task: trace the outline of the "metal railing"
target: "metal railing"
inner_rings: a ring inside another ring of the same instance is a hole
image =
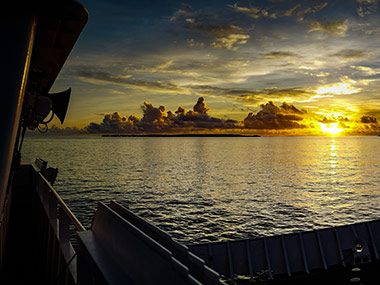
[[[195,254],[205,260],[206,264],[234,283],[238,276],[246,276],[254,280],[266,279],[271,280],[281,280],[297,276],[297,278],[311,276],[317,272],[327,271],[331,269],[338,271],[346,268],[364,266],[372,262],[379,262],[380,250],[380,220],[364,222],[309,231],[267,237],[227,241],[223,241],[189,245],[190,250]],[[350,274],[346,274],[341,277],[345,278]]]
[[[44,251],[45,259],[43,263],[44,271],[49,276],[45,276],[47,283],[52,284],[77,284],[77,255],[70,240],[70,228],[74,227],[76,231],[84,231],[85,227],[80,222],[71,211],[45,176],[46,170],[46,162],[37,159],[33,169],[36,171],[35,179],[36,191],[40,200],[42,208],[40,212],[40,220],[45,222],[40,223],[43,236],[41,242],[41,249]]]

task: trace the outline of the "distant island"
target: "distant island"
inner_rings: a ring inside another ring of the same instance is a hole
[[[262,137],[259,135],[252,135],[232,134],[103,134],[102,137]]]

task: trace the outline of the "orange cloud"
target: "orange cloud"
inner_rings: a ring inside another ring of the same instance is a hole
[[[76,129],[72,129],[73,133],[97,133],[128,134],[151,133],[195,133],[202,132],[213,133],[217,132],[236,133],[248,133],[257,132],[261,134],[271,134],[324,135],[323,131],[320,126],[336,126],[344,135],[372,135],[380,133],[380,126],[376,115],[366,114],[356,114],[352,117],[347,117],[340,115],[327,115],[310,112],[285,102],[280,105],[275,104],[272,100],[260,105],[260,110],[257,112],[250,112],[240,123],[239,121],[217,118],[209,115],[210,110],[207,106],[204,97],[199,97],[197,101],[191,110],[186,110],[180,106],[175,112],[165,110],[165,106],[156,107],[152,104],[145,101],[141,107],[143,114],[141,119],[133,115],[128,116],[123,116],[116,112],[112,114],[105,114],[101,123],[92,122],[85,128],[81,130]],[[61,130],[54,126],[51,131],[56,135]],[[71,129],[67,129],[60,132],[67,134]]]
[[[293,105],[288,104],[284,102],[281,106],[278,106],[271,101],[266,104],[261,104],[261,110],[257,114],[249,113],[247,117],[243,121],[245,128],[254,129],[285,129],[306,128],[306,126],[299,122],[303,120],[302,114],[306,114],[306,111],[301,110],[297,108]]]

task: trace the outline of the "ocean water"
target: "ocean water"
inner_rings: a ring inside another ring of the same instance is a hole
[[[287,233],[376,219],[380,218],[380,166],[379,137],[265,137],[255,138],[233,137],[91,137],[27,137],[23,145],[23,164],[32,163],[37,156],[48,161],[49,165],[59,169],[55,187],[72,210],[85,226],[89,227],[98,202],[117,201],[172,235],[181,242],[190,243],[235,239]]]

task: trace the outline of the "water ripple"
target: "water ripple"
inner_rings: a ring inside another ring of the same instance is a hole
[[[335,138],[295,137],[230,138],[111,138],[91,137],[47,138],[27,138],[24,144],[23,161],[30,164],[38,156],[48,161],[49,165],[60,168],[56,188],[73,211],[88,228],[98,203],[116,200],[185,243],[212,241],[287,233],[374,219],[380,215],[379,177],[380,157],[377,137],[339,137]]]

